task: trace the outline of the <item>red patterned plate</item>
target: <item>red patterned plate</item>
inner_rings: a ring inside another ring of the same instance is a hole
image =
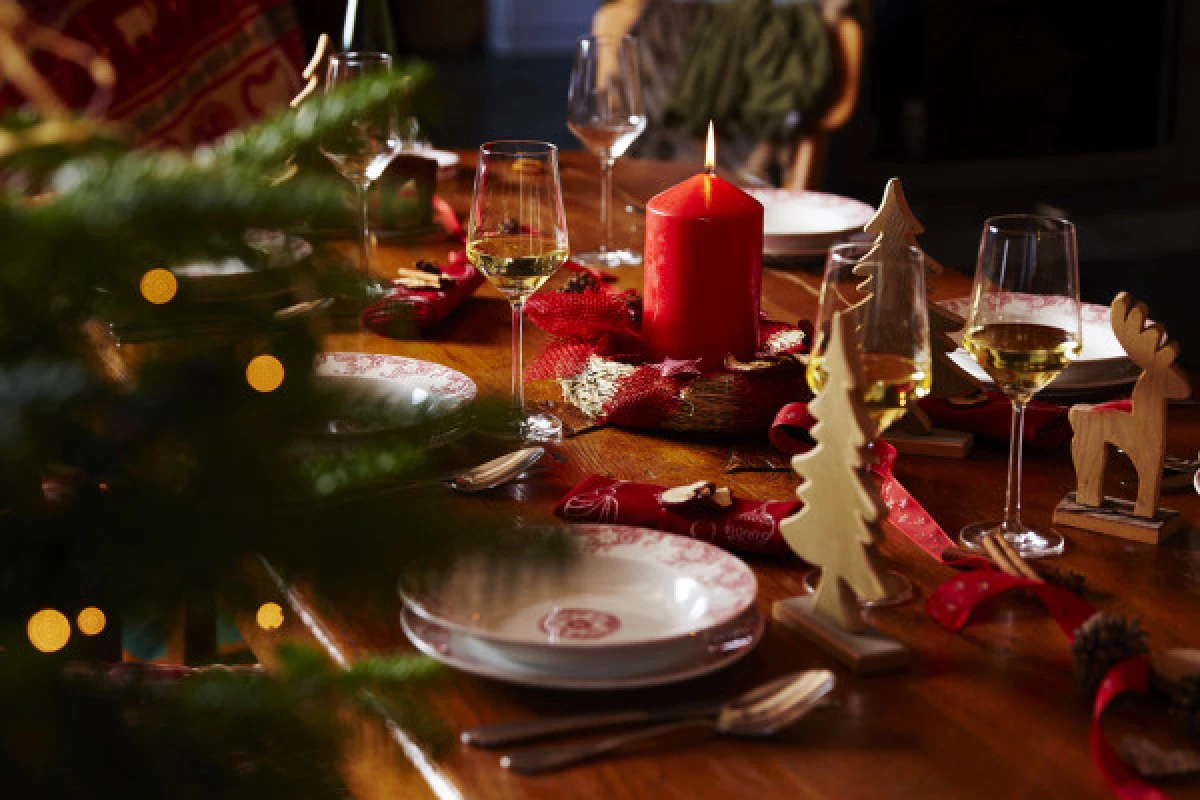
[[[325,352],[318,354],[315,363],[315,374],[319,380],[375,403],[387,403],[390,413],[389,428],[398,428],[449,416],[461,410],[477,395],[476,384],[461,372],[436,363],[396,355],[347,352]],[[349,432],[361,432],[352,426]]]
[[[402,612],[401,621],[405,633],[417,649],[440,662],[472,674],[505,682],[541,688],[584,690],[610,690],[643,688],[679,682],[708,674],[729,666],[746,656],[761,641],[765,626],[762,615],[754,607],[704,637],[698,637],[656,657],[646,658],[641,654],[625,653],[620,660],[579,659],[549,664],[529,664],[514,654],[509,646],[488,642],[451,629],[419,616],[409,607]]]
[[[601,651],[655,646],[703,634],[728,623],[752,607],[757,591],[756,578],[741,559],[707,542],[650,529],[616,525],[596,524],[571,527],[579,546],[578,557],[560,570],[542,565],[515,565],[511,571],[500,571],[483,560],[463,560],[445,582],[433,590],[404,594],[405,601],[415,613],[448,629],[485,641],[523,647],[527,659],[558,659],[565,650],[594,656]]]

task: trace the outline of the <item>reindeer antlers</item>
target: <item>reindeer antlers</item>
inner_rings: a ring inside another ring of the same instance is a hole
[[[1173,363],[1179,352],[1178,343],[1168,341],[1163,327],[1156,323],[1147,324],[1147,308],[1144,303],[1136,302],[1127,292],[1121,291],[1113,301],[1110,313],[1111,325],[1116,336],[1133,362],[1144,369],[1166,368]]]

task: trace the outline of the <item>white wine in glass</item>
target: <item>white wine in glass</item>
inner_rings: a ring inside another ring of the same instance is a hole
[[[1021,521],[1022,452],[1025,408],[1032,397],[1060,374],[1081,351],[1081,329],[1075,225],[1065,220],[1027,215],[1011,215],[989,218],[984,225],[970,306],[962,345],[1010,399],[1013,409],[1004,519],[970,524],[960,531],[960,542],[969,549],[982,549],[984,536],[1003,535],[1023,557],[1032,558],[1061,554],[1066,540],[1054,530],[1037,530]]]
[[[614,248],[612,240],[612,175],[614,164],[645,129],[648,120],[644,112],[637,41],[633,36],[594,35],[580,38],[577,42],[568,95],[567,123],[570,130],[602,164],[601,225],[604,238],[597,249],[574,254],[575,261],[590,266],[608,267],[635,266],[642,263],[642,255],[625,248]]]
[[[512,412],[509,434],[527,441],[561,441],[562,421],[549,413],[527,413],[524,402],[522,322],[525,303],[567,259],[569,250],[565,212],[563,206],[556,147],[549,143],[529,141],[496,141],[481,145],[468,221],[466,250],[469,261],[508,299],[512,310]]]
[[[864,381],[859,390],[875,430],[869,433],[876,439],[929,392],[932,381],[932,362],[925,283],[925,255],[916,247],[905,248],[901,254],[891,253],[885,266],[873,243],[857,242],[833,246],[830,251],[821,288],[813,348],[808,363],[806,379],[814,393],[819,393],[826,384],[825,354],[834,313],[848,314],[855,325]],[[912,598],[912,583],[899,572],[889,571],[885,576],[886,597],[862,603],[866,607],[896,605]]]

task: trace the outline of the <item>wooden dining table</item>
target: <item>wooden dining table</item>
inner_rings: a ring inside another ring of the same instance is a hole
[[[1090,701],[1073,681],[1071,647],[1051,618],[1031,598],[1003,597],[984,607],[962,633],[950,633],[927,617],[923,601],[955,571],[929,557],[887,524],[881,557],[915,583],[915,600],[866,613],[870,624],[907,645],[914,656],[908,669],[858,677],[805,637],[771,620],[759,647],[739,663],[710,676],[663,688],[614,692],[557,691],[514,686],[450,670],[422,699],[451,734],[481,724],[576,712],[726,698],[770,678],[809,668],[831,668],[837,675],[836,702],[772,738],[689,737],[673,739],[541,777],[523,777],[500,767],[499,753],[456,743],[436,756],[398,724],[359,713],[356,733],[346,745],[343,773],[354,797],[425,797],[499,800],[772,798],[1053,798],[1112,797],[1089,753]],[[551,521],[553,504],[588,473],[667,485],[710,479],[747,498],[791,499],[800,478],[789,472],[725,472],[731,453],[787,458],[771,450],[765,436],[701,437],[604,427],[570,436],[545,460],[549,467],[488,493],[454,498],[501,517]],[[1200,496],[1190,492],[1164,495],[1163,504],[1182,512],[1185,529],[1157,547],[1060,526],[1069,543],[1053,566],[1085,575],[1093,604],[1140,620],[1154,650],[1200,645]],[[422,336],[399,341],[360,331],[328,334],[325,349],[396,354],[446,364],[471,376],[483,395],[505,396],[509,391],[510,323],[508,303],[487,285],[448,318]],[[1004,504],[1007,442],[980,440],[965,460],[903,455],[895,466],[898,479],[952,537],[964,523],[998,516]],[[282,636],[318,641],[335,659],[347,661],[368,653],[412,652],[399,624],[400,603],[388,608],[337,608],[318,596],[292,591],[290,625],[275,633],[244,628],[264,662]],[[620,243],[639,247],[645,200],[695,170],[696,165],[625,160],[617,163],[614,230]],[[599,166],[584,152],[561,155],[561,171],[572,248],[596,245],[599,234]],[[1029,522],[1048,526],[1054,506],[1074,484],[1068,449],[1025,452],[1023,513]],[[765,269],[762,302],[768,316],[788,323],[813,317],[821,266],[800,264]],[[1175,748],[1177,736],[1160,703],[1122,700],[1105,718],[1105,730],[1115,745],[1132,733]],[[807,566],[795,557],[747,558],[758,580],[758,606],[769,619],[773,602],[803,593]],[[442,259],[455,243],[442,239],[379,239],[373,265],[380,277],[419,258]],[[1166,449],[1171,455],[1193,457],[1200,451],[1200,407],[1171,406]],[[470,200],[473,155],[465,152],[461,169],[440,183],[439,192],[464,218]],[[968,290],[970,264],[951,264],[931,282],[932,299],[962,297]],[[1200,797],[1200,777],[1164,785],[1171,797]],[[641,269],[615,270],[620,286],[641,290]],[[530,328],[524,350],[531,357],[545,339]],[[535,397],[554,400],[554,385],[530,388]],[[1113,484],[1131,474],[1117,465],[1109,475]],[[490,454],[483,447],[467,454],[481,461]]]

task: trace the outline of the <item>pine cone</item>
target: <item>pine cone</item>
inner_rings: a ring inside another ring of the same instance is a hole
[[[1170,710],[1170,715],[1181,724],[1189,735],[1200,738],[1200,673],[1185,676],[1172,688]]]
[[[1072,648],[1076,680],[1089,696],[1094,695],[1104,677],[1112,667],[1130,657],[1147,654],[1146,633],[1141,629],[1139,620],[1129,622],[1125,617],[1098,611],[1087,619],[1076,633]]]
[[[566,283],[562,290],[563,292],[580,294],[597,289],[599,287],[599,283],[595,277],[589,272],[585,271],[579,271],[574,274]]]

